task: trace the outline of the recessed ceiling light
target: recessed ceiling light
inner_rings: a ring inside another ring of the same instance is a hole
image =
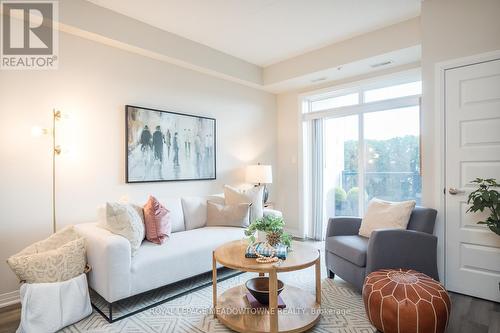
[[[393,63],[392,59],[387,61],[381,62],[370,65],[370,67],[375,68],[379,67],[386,66]]]

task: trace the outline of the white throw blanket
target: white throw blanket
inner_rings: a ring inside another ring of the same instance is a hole
[[[64,282],[23,284],[20,289],[20,295],[22,307],[21,312],[21,321],[17,333],[43,333],[55,332],[86,317],[92,313],[87,283],[86,275],[82,274]]]

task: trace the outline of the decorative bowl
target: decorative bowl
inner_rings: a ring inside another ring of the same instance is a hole
[[[262,304],[265,305],[269,304],[269,277],[257,277],[251,279],[246,282],[246,287],[251,294]],[[281,280],[277,280],[277,288],[278,286],[277,294],[279,295],[284,288],[284,284]]]

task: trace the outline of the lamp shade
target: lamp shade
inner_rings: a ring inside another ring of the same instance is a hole
[[[247,167],[246,172],[246,179],[248,183],[252,183],[254,184],[258,183],[263,184],[268,184],[272,183],[272,166],[270,165],[264,165],[258,164],[260,165],[251,165]]]

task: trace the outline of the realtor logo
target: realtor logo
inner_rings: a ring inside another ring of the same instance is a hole
[[[57,64],[58,34],[55,25],[57,21],[57,7],[58,3],[53,1],[11,1],[0,0],[2,14],[1,31],[1,42],[0,69],[57,69]]]

